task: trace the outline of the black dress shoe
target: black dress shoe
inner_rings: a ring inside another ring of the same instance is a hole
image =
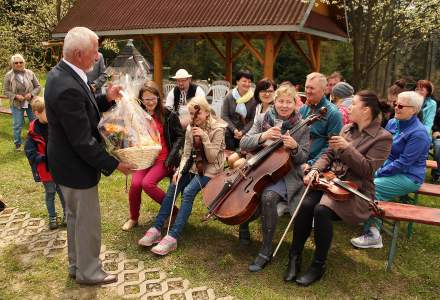
[[[104,285],[116,282],[117,280],[117,276],[113,275],[107,275],[107,276],[100,280],[77,280],[75,281],[79,284],[88,285]]]
[[[270,257],[267,256],[260,253],[259,253],[252,264],[249,265],[248,270],[251,272],[257,272],[262,270],[270,261]]]
[[[325,263],[318,263],[314,262],[309,268],[306,273],[296,279],[296,283],[301,286],[308,286],[321,279],[325,272]]]
[[[284,278],[284,281],[288,282],[293,281],[296,279],[297,275],[300,271],[301,260],[301,256],[299,255],[290,255],[289,258],[288,266],[285,274],[283,278]]]

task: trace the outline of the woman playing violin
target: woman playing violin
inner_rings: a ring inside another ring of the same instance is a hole
[[[262,244],[258,254],[253,263],[249,266],[249,270],[253,272],[261,270],[269,262],[272,251],[272,242],[278,217],[277,212],[277,204],[285,202],[293,212],[293,204],[295,199],[303,188],[301,164],[305,163],[309,154],[309,129],[305,126],[291,136],[284,133],[288,130],[292,128],[301,121],[301,115],[295,110],[296,100],[296,92],[294,88],[287,85],[283,85],[275,91],[274,102],[274,106],[269,108],[267,112],[257,117],[251,129],[243,138],[240,143],[241,150],[252,151],[256,149],[264,144],[282,138],[285,149],[290,152],[290,160],[292,167],[289,173],[275,183],[266,187],[262,193],[261,200],[261,218],[263,238]],[[240,227],[241,233],[247,228],[247,222],[245,225]],[[281,123],[276,125],[276,120]]]
[[[222,120],[214,118],[211,114],[211,110],[210,106],[204,97],[194,97],[188,104],[189,113],[194,123],[186,128],[184,149],[181,162],[179,167],[173,176],[172,182],[169,187],[153,226],[147,231],[145,235],[139,242],[140,245],[149,246],[158,243],[151,251],[159,255],[165,255],[177,248],[177,239],[182,231],[191,213],[194,200],[197,194],[208,182],[213,177],[222,171],[224,166],[225,132],[226,125]],[[195,162],[190,162],[189,171],[185,173],[187,162],[190,158],[194,145],[194,137],[200,137],[202,149],[205,158],[203,174],[200,174]],[[166,236],[161,238],[161,230],[166,220],[170,215],[173,203],[174,195],[178,195],[182,191],[182,204],[173,225]]]
[[[330,169],[341,179],[351,181],[359,186],[359,191],[372,199],[374,195],[374,188],[373,179],[374,173],[383,163],[391,150],[392,136],[381,127],[380,113],[383,105],[375,94],[369,91],[361,91],[355,95],[349,113],[350,118],[353,123],[344,126],[339,136],[332,136],[329,140],[329,149],[315,162],[310,171],[304,178],[304,183],[308,184],[311,180],[315,181],[322,171]],[[332,221],[341,220],[350,224],[357,224],[369,218],[370,212],[368,203],[356,197],[351,197],[345,201],[336,201],[322,191],[315,190],[307,195],[301,207],[295,220],[291,250],[287,272],[284,278],[288,282],[296,279],[296,283],[303,286],[309,285],[319,280],[325,272],[325,265],[333,236]],[[300,270],[301,256],[305,243],[311,232],[313,218],[314,220],[314,235],[316,247],[312,263],[307,271],[300,276],[297,276]]]

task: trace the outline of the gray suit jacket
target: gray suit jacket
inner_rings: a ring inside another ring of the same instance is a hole
[[[284,177],[287,189],[289,208],[290,212],[292,213],[296,206],[304,189],[303,178],[303,173],[301,165],[306,162],[308,157],[310,144],[309,137],[310,136],[308,127],[303,127],[295,133],[292,136],[298,144],[298,148],[294,150],[290,151],[290,157],[291,169],[288,174]],[[263,114],[256,117],[252,127],[244,137],[240,140],[240,149],[246,151],[252,151],[257,149],[262,145],[258,142],[263,131],[262,125],[265,114]]]

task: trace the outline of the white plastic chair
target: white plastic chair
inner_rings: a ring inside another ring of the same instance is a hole
[[[212,85],[211,88],[213,95],[211,107],[215,112],[217,116],[220,116],[223,103],[225,97],[228,93],[229,92],[229,88],[223,85]]]
[[[200,87],[204,91],[205,95],[208,95],[209,91],[210,93],[210,88],[208,84],[202,81],[199,81],[195,82],[196,85]]]
[[[231,85],[229,81],[221,80],[217,80],[212,82],[212,86],[215,85],[223,85],[229,88],[228,89],[232,88],[231,87]]]
[[[164,98],[166,99],[166,98],[171,90],[173,90],[176,85],[173,83],[166,83],[168,84],[164,84],[163,87]]]

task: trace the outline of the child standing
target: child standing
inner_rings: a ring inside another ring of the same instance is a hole
[[[49,229],[52,230],[58,228],[57,216],[55,208],[55,193],[58,193],[63,210],[63,217],[61,225],[65,226],[66,222],[65,215],[65,205],[64,198],[59,185],[54,182],[47,166],[46,152],[46,147],[48,135],[48,127],[44,99],[41,97],[36,97],[32,103],[32,110],[36,117],[36,119],[30,123],[28,135],[25,144],[25,153],[30,163],[35,182],[42,182],[45,190],[45,199],[49,217]]]

